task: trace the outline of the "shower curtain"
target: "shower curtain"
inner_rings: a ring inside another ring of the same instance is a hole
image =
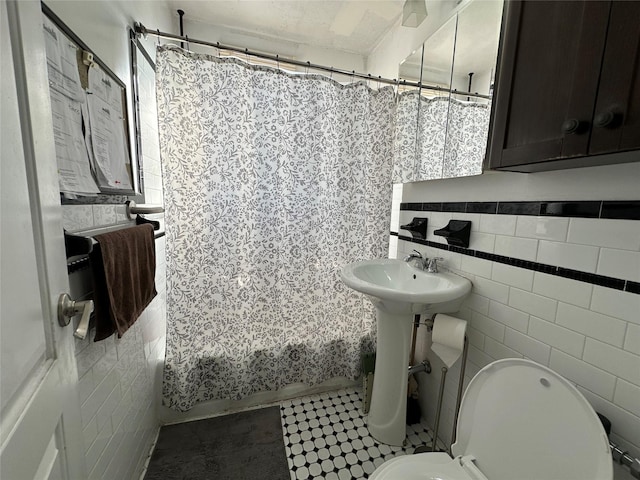
[[[418,180],[427,180],[443,178],[443,166],[445,155],[445,148],[448,131],[448,121],[451,102],[448,97],[427,97],[420,95],[418,138],[416,149]]]
[[[444,160],[443,165],[443,178],[461,177],[481,174],[486,151],[490,119],[491,104],[485,103],[467,102],[451,99],[449,107],[449,116]]]
[[[420,96],[419,89],[400,93],[397,99],[393,146],[393,164],[392,179],[393,183],[407,183],[417,180],[416,148],[416,139],[418,123],[418,104]]]
[[[400,94],[398,99],[393,151],[394,155],[393,183],[400,183],[475,175],[481,174],[486,149],[491,108],[490,104],[466,102],[447,97],[428,97],[420,94],[416,90]]]
[[[163,395],[165,405],[184,412],[197,402],[215,399],[235,399],[296,383],[311,385],[339,376],[355,379],[359,374],[361,352],[372,350],[375,340],[374,310],[368,301],[342,284],[337,273],[344,264],[364,259],[386,257],[389,232],[394,108],[394,93],[391,87],[372,91],[364,82],[344,86],[323,76],[290,74],[270,67],[252,66],[238,60],[188,52],[173,46],[157,47],[157,89],[159,125],[166,208],[168,320]]]

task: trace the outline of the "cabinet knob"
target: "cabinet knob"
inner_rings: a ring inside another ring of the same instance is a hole
[[[612,110],[606,110],[608,111],[601,112],[595,115],[594,120],[594,126],[600,128],[614,127],[617,126],[619,116]]]
[[[571,118],[564,121],[561,128],[564,134],[573,134],[577,133],[581,130],[582,124],[579,120],[575,118]]]

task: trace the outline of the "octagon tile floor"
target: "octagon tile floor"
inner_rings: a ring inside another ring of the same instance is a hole
[[[412,454],[416,447],[430,443],[431,435],[425,424],[417,424],[407,427],[407,441],[405,447],[394,447],[379,443],[370,436],[366,426],[366,417],[361,410],[360,389],[351,388],[288,400],[281,403],[281,417],[285,447],[292,479],[314,479],[333,480],[366,479],[380,465],[385,461],[400,455]]]

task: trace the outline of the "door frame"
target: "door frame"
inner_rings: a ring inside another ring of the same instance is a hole
[[[11,45],[5,45],[12,53],[22,138],[15,141],[22,141],[25,161],[39,283],[40,294],[47,342],[46,359],[3,413],[0,438],[3,459],[9,461],[17,455],[23,457],[31,451],[47,452],[51,438],[40,438],[32,434],[34,428],[45,425],[55,431],[56,445],[60,452],[63,471],[68,479],[81,479],[87,477],[85,465],[75,348],[72,328],[59,327],[57,316],[57,303],[60,294],[69,291],[58,179],[54,140],[46,56],[42,31],[42,14],[40,1],[1,0],[6,6]],[[51,411],[59,411],[60,417],[52,418]],[[35,470],[40,462],[31,457]]]

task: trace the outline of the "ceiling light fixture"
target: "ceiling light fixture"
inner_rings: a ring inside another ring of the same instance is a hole
[[[416,28],[423,22],[428,15],[425,0],[406,0],[403,9],[402,25],[407,27]]]

